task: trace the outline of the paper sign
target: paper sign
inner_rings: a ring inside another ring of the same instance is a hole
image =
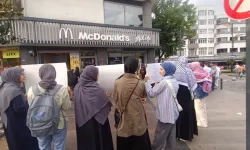
[[[154,83],[159,82],[162,80],[162,77],[160,73],[160,63],[153,63],[151,64],[147,64],[147,66],[146,70],[148,75],[150,76],[150,81],[149,79],[150,84]]]
[[[115,65],[109,65],[97,66],[95,67],[99,68],[99,77],[98,82],[101,87],[108,92],[113,93],[114,89],[114,86],[115,80],[123,74],[124,74],[124,64],[119,64]]]
[[[248,0],[224,0],[224,8],[226,13],[230,18],[239,20],[243,19],[247,19],[250,18],[250,1]]]
[[[25,86],[27,93],[29,89],[29,88],[38,84],[39,80],[40,82],[41,80],[39,76],[39,68],[44,64],[34,64],[30,65],[22,65],[21,68],[23,68],[25,73],[26,78],[25,81]],[[57,83],[62,85],[66,87],[68,86],[68,82],[67,71],[66,63],[54,63],[50,65],[53,65],[55,67],[56,71],[56,81]]]

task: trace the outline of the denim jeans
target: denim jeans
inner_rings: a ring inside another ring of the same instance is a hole
[[[194,92],[195,94],[195,98],[202,99],[208,96],[208,93],[204,92],[201,85],[199,83],[198,85]]]
[[[64,129],[58,129],[57,133],[53,135],[44,137],[37,137],[38,141],[39,147],[40,150],[51,150],[51,146],[52,140],[54,145],[54,150],[65,150],[66,139],[67,133],[67,128],[68,124],[65,120]]]

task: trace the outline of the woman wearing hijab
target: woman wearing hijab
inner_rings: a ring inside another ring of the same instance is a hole
[[[54,135],[42,137],[37,137],[39,145],[40,150],[51,150],[51,146],[52,140],[54,145],[54,150],[65,150],[67,131],[68,122],[67,117],[65,111],[69,110],[71,107],[71,103],[67,87],[61,87],[58,91],[55,96],[56,101],[58,105],[61,109],[60,112],[60,119],[58,125],[58,129],[56,133]],[[45,91],[54,89],[58,83],[54,80],[56,79],[56,71],[53,65],[47,64],[40,66],[39,72],[39,76],[41,80],[38,84],[38,88],[41,93],[44,93]],[[31,87],[28,91],[27,95],[29,104],[31,104],[35,97],[34,93]]]
[[[175,73],[176,69],[175,65],[173,63],[169,62],[165,62],[160,65],[160,73],[163,77],[163,80],[161,81],[152,88],[150,83],[148,81],[150,76],[146,76],[145,80],[147,81],[147,87],[146,85],[147,94],[151,97],[157,97],[157,99],[156,116],[158,120],[157,125],[155,130],[155,134],[152,146],[152,150],[160,150],[164,149],[171,150],[175,150],[176,144],[176,127],[175,123],[179,115],[178,104],[177,100],[175,97],[178,91],[179,87],[178,83],[177,82],[173,75]],[[175,95],[172,95],[174,91]]]
[[[86,66],[81,75],[78,84],[74,87],[75,114],[76,122],[77,144],[77,150],[114,150],[113,146],[112,137],[108,116],[111,110],[112,105],[109,99],[106,95],[106,92],[101,88],[97,82],[99,73],[98,68],[92,65],[88,65],[90,66]]]
[[[80,71],[79,67],[75,67],[74,73],[77,78],[80,78]]]
[[[209,95],[207,94],[211,91],[212,79],[211,75],[202,68],[199,62],[193,62],[189,65],[192,70],[197,81],[198,85],[195,91],[194,90],[195,96],[195,106],[197,121],[197,125],[203,127],[208,127],[207,114],[206,109],[205,98]]]
[[[39,150],[37,139],[32,137],[30,131],[26,125],[26,118],[29,105],[20,86],[24,81],[25,79],[24,70],[20,68],[9,68],[1,73],[2,80],[3,82],[0,87],[0,98],[1,96],[0,103],[0,107],[1,117],[3,122],[4,130],[9,149],[10,150]]]
[[[143,81],[138,79],[137,75],[135,73],[138,68],[138,60],[133,57],[128,57],[125,62],[124,67],[125,71],[124,75],[119,78],[115,81],[114,90],[114,98],[116,105],[116,107],[121,116],[117,128],[117,150],[151,150],[151,145],[149,136],[148,131],[148,127],[146,115],[143,104],[142,104],[141,100],[146,97],[145,85]]]
[[[197,87],[197,83],[193,73],[188,64],[188,61],[186,57],[182,56],[181,55],[176,62],[176,67],[177,67],[176,71],[174,75],[179,84],[179,88],[178,92],[177,97],[179,103],[182,107],[184,111],[181,111],[178,119],[176,123],[176,130],[177,128],[176,134],[176,138],[179,139],[185,140],[192,141],[193,137],[193,135],[198,135],[198,130],[196,118],[196,114],[194,106],[194,100],[193,93],[194,91]]]

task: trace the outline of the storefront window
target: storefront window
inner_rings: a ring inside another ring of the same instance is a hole
[[[122,64],[122,53],[109,53],[108,62],[108,64],[112,65],[113,64]]]
[[[91,51],[87,51],[89,52],[81,52],[81,57],[91,56],[95,56],[95,52]]]
[[[81,66],[83,70],[86,66],[91,65],[96,65],[95,58],[81,58]]]
[[[105,24],[121,25],[132,26],[141,26],[142,24],[142,16],[143,12],[142,7],[138,6],[127,5],[123,4],[109,2],[105,2],[104,5]]]

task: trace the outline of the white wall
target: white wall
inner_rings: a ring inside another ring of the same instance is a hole
[[[103,0],[22,0],[22,5],[24,8],[24,15],[28,17],[46,18],[49,19],[67,20],[74,21],[87,22],[100,23],[104,23],[104,15]]]

